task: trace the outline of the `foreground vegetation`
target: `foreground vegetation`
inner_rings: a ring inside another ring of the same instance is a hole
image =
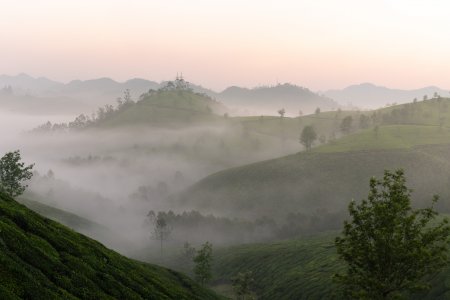
[[[226,286],[231,286],[231,279],[240,272],[251,271],[255,280],[253,289],[260,299],[340,299],[336,293],[340,289],[332,279],[334,274],[344,270],[344,265],[338,258],[334,244],[334,240],[338,233],[334,231],[305,238],[272,243],[243,245],[227,248],[217,249],[214,255],[213,280],[217,287],[223,290],[227,290]],[[429,291],[412,296],[411,299],[450,299],[450,266],[437,275],[426,280],[432,286]]]
[[[4,194],[0,194],[0,266],[0,298],[5,299],[127,299],[219,299],[214,293],[202,288],[187,277],[173,271],[163,268],[138,262],[124,257],[106,248],[101,244],[31,211]]]

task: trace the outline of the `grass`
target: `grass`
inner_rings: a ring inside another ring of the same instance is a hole
[[[215,293],[202,288],[187,277],[181,274],[168,269],[135,261],[122,256],[115,252],[106,248],[101,244],[49,219],[43,217],[25,207],[7,196],[0,194],[0,299],[7,299],[191,299],[220,299]]]

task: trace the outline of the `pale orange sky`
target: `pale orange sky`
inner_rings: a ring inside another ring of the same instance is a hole
[[[252,86],[282,82],[290,82],[317,90],[341,88],[354,83],[367,82],[398,88],[414,88],[430,85],[450,87],[450,20],[447,16],[450,12],[450,0],[354,0],[254,1],[174,0],[170,1],[130,0],[125,1],[103,0],[2,0],[0,14],[0,73],[13,75],[22,72],[35,76],[43,76],[62,81],[107,77],[120,81],[135,77],[158,81],[170,79],[178,72],[183,72],[190,81],[218,90],[231,85]]]

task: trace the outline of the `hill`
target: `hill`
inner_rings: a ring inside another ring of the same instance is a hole
[[[222,114],[227,110],[223,105],[204,94],[196,93],[189,89],[173,88],[166,87],[156,91],[152,90],[147,93],[141,95],[140,100],[136,102],[128,102],[117,108],[117,110],[106,111],[103,116],[98,116],[91,126],[104,128],[111,127],[141,125],[148,125],[166,127],[177,127],[181,125],[199,125],[207,123],[214,123],[224,118],[217,114]]]
[[[99,243],[35,213],[3,194],[0,197],[0,263],[2,267],[0,271],[0,298],[5,299],[186,299],[218,299],[213,293],[201,288],[185,276],[167,269],[134,261],[109,250]]]
[[[443,211],[450,210],[450,190],[449,186],[450,158],[450,131],[448,127],[449,117],[448,105],[449,99],[435,100],[386,108],[376,111],[359,113],[370,116],[372,128],[358,129],[353,133],[319,146],[308,152],[303,152],[276,159],[230,169],[210,175],[180,194],[173,200],[183,206],[198,209],[202,211],[253,218],[263,216],[271,216],[277,219],[284,218],[290,213],[312,214],[323,210],[337,213],[344,211],[351,198],[359,199],[365,196],[365,187],[370,177],[382,175],[384,169],[404,168],[409,182],[416,190],[414,202],[418,205],[430,198],[433,192],[442,196],[440,207]],[[337,128],[341,120],[335,118],[339,112],[328,112],[308,117],[316,124],[327,124],[331,129],[333,121]],[[353,111],[354,120],[359,114]],[[306,117],[298,118],[306,123]]]
[[[280,108],[285,108],[287,115],[293,116],[297,116],[300,110],[304,113],[312,113],[318,107],[324,110],[329,110],[336,109],[339,105],[331,99],[317,94],[305,88],[285,83],[287,84],[279,84],[275,86],[267,87],[260,87],[251,89],[233,86],[226,89],[216,96],[219,101],[230,107],[238,108],[241,112],[246,110],[250,115],[271,114],[275,114]]]
[[[335,233],[327,233],[306,238],[265,244],[250,244],[215,250],[213,273],[216,280],[216,284],[223,288],[230,284],[230,279],[239,272],[252,271],[255,281],[254,288],[260,300],[271,299],[336,299],[335,292],[338,287],[333,283],[332,276],[344,267],[337,257],[334,242]],[[431,286],[429,291],[413,296],[409,295],[408,299],[450,299],[450,267],[447,267],[443,272],[429,281]]]
[[[373,109],[382,107],[388,104],[396,103],[403,104],[401,103],[411,102],[414,98],[421,99],[426,95],[431,98],[435,92],[445,97],[448,95],[448,90],[444,90],[438,87],[432,86],[417,89],[409,90],[393,89],[368,83],[361,83],[363,84],[352,85],[341,90],[330,90],[325,92],[324,94],[343,105],[351,103],[353,105],[362,108],[366,108]]]

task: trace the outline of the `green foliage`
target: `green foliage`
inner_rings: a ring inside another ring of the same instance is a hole
[[[211,280],[212,276],[211,270],[212,256],[212,243],[206,242],[197,252],[193,260],[195,264],[194,268],[194,272],[196,280],[203,286]]]
[[[106,248],[99,243],[46,218],[42,217],[16,202],[5,194],[0,194],[0,298],[7,299],[156,299],[219,299],[215,294],[202,288],[186,276],[164,268],[134,261]]]
[[[345,298],[366,299],[387,299],[406,291],[412,292],[425,287],[424,276],[436,273],[447,263],[447,258],[450,229],[447,218],[435,225],[430,224],[438,215],[433,206],[423,209],[412,209],[410,191],[406,188],[403,170],[399,170],[394,173],[385,170],[383,180],[371,179],[369,196],[357,205],[353,200],[349,206],[351,221],[344,223],[343,237],[336,237],[336,245],[338,254],[347,264],[346,273],[336,275],[336,280],[343,285]],[[433,199],[433,205],[437,200],[437,195]]]
[[[6,153],[0,160],[0,189],[12,197],[20,196],[25,190],[27,186],[24,181],[31,179],[32,175],[33,175],[31,171],[35,164],[33,164],[26,166],[21,160],[20,150],[15,151]]]
[[[305,146],[306,150],[310,150],[314,142],[317,138],[317,134],[312,126],[305,126],[302,131],[300,138],[300,143]]]
[[[244,272],[240,272],[235,276],[231,279],[233,288],[234,289],[237,296],[237,299],[243,300],[250,299],[248,300],[253,299],[252,294],[252,287],[254,283],[253,273],[250,271],[246,271]]]

